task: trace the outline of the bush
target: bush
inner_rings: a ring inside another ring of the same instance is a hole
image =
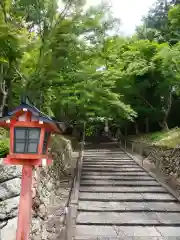
[[[0,140],[0,158],[2,158],[6,157],[9,152],[9,139],[4,137],[3,136]]]
[[[9,131],[5,129],[0,127],[0,138],[6,137],[7,139],[9,136]]]

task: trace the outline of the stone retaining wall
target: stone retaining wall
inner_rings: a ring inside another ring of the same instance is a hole
[[[171,149],[162,149],[161,147],[155,148],[152,147],[144,151],[144,155],[148,156],[148,160],[149,159],[154,163],[156,167],[166,174],[175,178],[179,178],[180,176],[180,150],[179,148]]]
[[[17,219],[17,215],[19,200],[20,191],[21,183],[21,167],[11,166],[4,166],[1,158],[0,163],[0,224],[1,236],[1,240],[14,240],[15,238],[14,236],[16,232]]]
[[[169,149],[166,147],[162,146],[158,146],[152,145],[152,146],[144,144],[145,143],[132,142],[128,142],[127,146],[130,151],[134,150],[133,151],[142,155],[147,159],[147,158],[153,162],[157,168],[166,174],[172,176],[176,178],[179,178],[180,176],[180,150],[179,146],[173,149]],[[133,147],[132,146],[133,143]]]

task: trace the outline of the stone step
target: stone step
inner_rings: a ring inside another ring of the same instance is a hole
[[[78,212],[76,223],[78,226],[78,224],[87,225],[109,225],[111,226],[115,225],[120,226],[164,226],[162,225],[169,226],[179,226],[180,228],[180,213],[170,213],[166,212],[166,213],[144,212],[125,212],[121,213],[111,212],[113,213],[105,212]]]
[[[102,146],[102,144],[100,144],[101,146],[101,148],[94,148],[94,145],[93,148],[89,148],[85,149],[86,154],[88,152],[99,152],[97,151],[102,152],[100,151],[106,152],[110,152],[108,153],[115,152],[113,153],[119,152],[123,152],[124,154],[124,151],[123,150],[118,147],[120,146],[115,145],[113,141],[114,146],[112,149],[112,146],[111,147],[110,149],[108,146],[108,144],[104,145],[104,149]],[[111,143],[113,142],[111,142],[110,146],[111,145],[113,144]],[[98,145],[97,147],[99,147]]]
[[[128,226],[98,226],[77,225],[75,231],[76,240],[129,240],[166,240],[171,239],[173,240],[177,239],[178,238],[175,238],[180,236],[180,228],[178,227],[158,227],[133,226],[128,227]],[[169,238],[167,239],[167,237],[171,237]]]
[[[96,160],[94,159],[101,160],[103,161],[104,159],[106,160],[110,159],[115,160],[123,160],[121,161],[126,160],[132,161],[134,160],[130,157],[126,155],[123,156],[119,155],[115,156],[113,155],[109,156],[111,155],[101,156],[96,155],[98,156],[94,156],[88,155],[90,156],[83,156],[83,159],[87,160],[89,159]]]
[[[126,156],[128,155],[124,152],[120,151],[103,151],[105,150],[99,151],[86,151],[85,149],[84,155],[86,156],[90,156],[88,155],[93,156],[95,156],[99,154],[102,155],[114,155],[112,156],[121,155],[126,155]]]
[[[119,149],[107,149],[103,148],[105,149],[98,149],[100,150],[94,149],[89,149],[85,150],[85,154],[102,153],[105,154],[105,153],[110,154],[125,154],[125,152]]]
[[[96,151],[95,149],[93,150],[91,149],[85,150],[85,154],[94,154],[98,153],[101,154],[99,153],[104,154],[115,154],[113,155],[118,154],[127,154],[125,152],[119,149],[119,151],[114,149],[108,149],[110,150],[103,148],[105,149],[98,149],[101,151]]]
[[[83,162],[83,166],[86,167],[93,167],[91,168],[95,167],[94,168],[98,167],[102,167],[106,168],[107,167],[114,168],[112,167],[117,168],[138,168],[136,167],[140,168],[141,167],[137,164],[125,164],[127,163],[122,164],[114,163],[110,164],[112,163],[105,164],[101,163],[103,164],[98,164],[97,162],[93,163],[94,162],[89,163]]]
[[[109,153],[94,153],[92,154],[84,154],[84,157],[94,157],[92,158],[99,157],[120,157],[118,158],[125,157],[129,158],[131,157],[124,153],[115,153],[117,154]]]
[[[97,153],[93,152],[95,153],[88,153],[90,154],[84,153],[84,157],[126,157],[130,158],[130,156],[125,153],[112,153],[114,152],[108,153],[109,152],[103,153],[104,152],[99,153],[95,152]]]
[[[121,157],[122,156],[117,157],[103,156],[98,156],[94,157],[90,156],[89,157],[85,157],[82,159],[88,160],[92,159],[93,160],[97,160],[95,159],[103,161],[102,160],[104,161],[109,160],[130,160],[128,161],[133,160],[131,158],[127,156]]]
[[[171,195],[154,179],[146,172],[130,157],[124,152],[117,149],[119,151],[101,149],[100,151],[94,150],[85,151],[85,155],[83,161],[82,173],[80,182],[79,197],[75,234],[75,240],[119,240],[136,239],[167,240],[168,237],[180,237],[180,204],[176,198]]]
[[[86,167],[84,167],[83,166],[82,171],[92,171],[107,172],[120,172],[118,173],[123,172],[128,172],[126,173],[131,172],[141,172],[139,171],[143,172],[144,170],[139,167],[140,168],[122,168],[124,167],[120,168],[111,168],[113,167],[109,168],[105,168],[101,167],[102,168],[88,167],[90,168]]]
[[[131,181],[148,181],[155,180],[150,176],[125,176],[127,175],[123,176],[118,176],[120,175],[116,176],[113,175],[109,176],[92,176],[88,175],[86,176],[82,175],[81,179],[84,180],[116,180]]]
[[[114,187],[112,186],[127,187],[133,187],[137,186],[142,187],[146,187],[146,188],[150,186],[152,187],[157,186],[161,186],[157,184],[157,185],[149,183],[143,183],[135,184],[127,182],[125,183],[119,182],[109,183],[105,185],[103,184],[105,183],[93,183],[87,182],[83,182],[79,185],[84,186],[105,186],[103,187],[109,186]]]
[[[88,166],[88,164],[99,165],[121,165],[119,166],[123,165],[121,166],[126,165],[138,165],[138,164],[132,161],[93,161],[95,160],[91,161],[92,160],[88,161],[83,161],[83,164],[87,164]]]
[[[84,225],[82,230],[81,228],[82,226],[77,226],[75,231],[76,237],[75,236],[74,240],[120,240],[120,236],[118,236],[115,230],[113,228],[113,227],[109,226],[108,227],[100,226],[101,230],[100,230],[98,226],[99,231],[95,230],[98,228],[95,226],[85,226]],[[128,240],[132,240],[129,238],[128,236]],[[93,231],[93,233],[89,233],[92,231]],[[159,240],[163,240],[159,238],[158,238]],[[111,229],[110,229],[107,228],[112,228],[112,231]],[[125,236],[126,240],[127,240],[127,235],[126,238]],[[114,231],[114,233],[113,235],[113,229]],[[94,227],[96,228],[91,228]],[[104,232],[102,231],[105,230]],[[122,235],[121,238],[122,240]],[[164,238],[162,239],[164,240]],[[156,239],[157,240],[157,237]]]
[[[125,193],[96,193],[80,192],[79,196],[79,200],[83,200],[90,201],[88,200],[97,201],[104,201],[109,202],[113,200],[114,202],[116,199],[117,203],[119,201],[141,201],[173,201],[177,202],[178,200],[168,193],[129,193],[123,194]]]
[[[101,164],[106,165],[111,165],[109,164],[118,165],[136,165],[138,164],[132,161],[107,161],[109,162],[105,161],[83,161],[83,164],[88,164],[86,165],[91,164],[103,165]]]
[[[133,159],[128,156],[122,156],[118,155],[120,156],[95,156],[97,157],[93,156],[95,157],[91,156],[84,156],[83,159],[88,160],[88,159],[97,160],[95,159],[99,160],[103,160],[101,161],[106,160],[123,160],[121,161],[125,160],[129,160],[129,161]]]
[[[113,165],[107,166],[103,165],[99,166],[95,165],[97,166],[93,165],[86,166],[88,165],[86,165],[81,166],[83,167],[83,169],[93,168],[94,169],[100,169],[98,168],[102,169],[106,169],[104,170],[109,169],[120,169],[118,170],[124,169],[122,170],[127,169],[127,170],[130,169],[132,170],[137,169],[135,170],[140,169],[142,169],[140,167],[135,165],[133,166],[121,166],[123,165],[117,166],[111,166]]]
[[[160,211],[167,212],[176,212],[180,213],[180,203],[176,203],[172,202],[173,203],[161,202],[109,202],[93,201],[95,202],[87,201],[79,201],[78,209],[81,211],[97,211],[101,212],[105,211],[107,212],[111,212],[116,211],[114,212],[129,211],[151,211],[162,212]]]
[[[118,168],[139,168],[139,166],[134,164],[129,165],[123,164],[124,165],[120,164],[122,165],[115,164],[111,164],[105,165],[103,164],[99,165],[101,164],[96,164],[90,163],[92,164],[87,164],[83,163],[83,167],[90,167],[97,168],[95,167],[100,168],[98,167],[102,168],[101,167],[105,168],[109,168],[113,167]]]
[[[102,180],[104,179],[100,180],[84,180],[82,179],[80,184],[81,186],[85,185],[89,185],[106,186],[116,186],[114,185],[119,186],[159,186],[161,185],[157,182],[152,180],[153,181],[141,181],[133,180],[135,181],[118,180]]]
[[[123,177],[118,177],[117,179],[115,175],[115,177],[107,177],[109,178],[99,177],[99,178],[91,176],[85,177],[82,176],[81,179],[82,184],[85,183],[89,183],[90,180],[91,182],[91,184],[99,185],[100,184],[101,186],[103,180],[104,181],[108,181],[107,185],[108,184],[111,184],[112,185],[120,183],[124,182],[122,183],[126,184],[131,184],[135,185],[132,182],[136,182],[137,180],[137,178],[134,178],[132,177],[128,179]],[[153,179],[138,179],[138,184],[135,184],[137,185],[142,183],[142,185],[153,185],[155,186]],[[159,184],[156,185],[160,186]]]
[[[103,151],[89,151],[91,149],[88,149],[88,151],[85,149],[85,154],[92,154],[93,155],[94,154],[95,156],[96,153],[101,154],[115,154],[113,155],[120,154],[128,154],[123,151],[119,149],[119,151],[118,151],[114,149],[108,149],[110,150],[109,152],[107,148],[106,150],[104,149],[100,149]]]
[[[97,154],[106,155],[114,155],[112,156],[121,155],[126,155],[127,157],[127,154],[125,152],[121,151],[107,151],[104,150],[100,151],[85,151],[84,156],[90,156],[88,155],[92,156],[96,156]]]
[[[133,161],[133,159],[127,156],[128,157],[120,157],[122,156],[116,157],[109,157],[111,156],[104,157],[100,157],[96,156],[98,157],[83,157],[84,160],[88,161],[89,160],[93,161],[97,160],[98,161],[105,161],[103,160],[108,161],[108,160],[111,161]]]
[[[126,154],[124,153],[115,153],[117,154],[111,153],[88,153],[90,154],[85,153],[84,156],[85,157],[131,157]]]
[[[148,186],[148,188],[143,186],[124,187],[114,186],[84,186],[86,187],[80,186],[80,192],[97,192],[95,193],[106,192],[104,193],[108,192],[113,193],[111,192],[118,193],[137,193],[135,192],[144,193],[167,193],[167,192],[164,188],[157,186],[153,186],[155,187]]]
[[[93,176],[149,176],[149,174],[143,171],[139,172],[128,172],[127,174],[127,171],[122,172],[121,170],[121,172],[117,172],[109,173],[108,171],[104,172],[105,171],[101,172],[97,171],[90,172],[92,171],[83,171],[82,174],[82,176],[90,176],[88,175]]]
[[[77,236],[72,239],[75,240],[120,240],[118,236],[116,237],[114,237],[110,235],[106,236],[98,235],[92,237],[92,233],[91,235],[87,235]],[[158,237],[159,240],[164,240],[164,238],[162,239],[163,238],[159,239]],[[156,239],[157,240],[157,237]]]

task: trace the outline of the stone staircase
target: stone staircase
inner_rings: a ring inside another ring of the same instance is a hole
[[[98,149],[87,149],[84,156],[79,193],[79,200],[77,216],[74,237],[75,240],[120,239],[150,239],[154,240],[161,239],[163,240],[180,238],[180,204],[177,199],[173,196],[164,188],[132,159],[125,153],[119,149],[107,149],[101,147]]]

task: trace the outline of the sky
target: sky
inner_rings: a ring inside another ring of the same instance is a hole
[[[126,35],[132,35],[137,25],[139,25],[143,16],[146,15],[150,7],[154,4],[155,0],[109,0],[109,2],[112,6],[113,15],[118,18],[121,19],[121,32]],[[93,5],[95,5],[101,2],[101,0],[87,0],[87,4],[88,6]]]

